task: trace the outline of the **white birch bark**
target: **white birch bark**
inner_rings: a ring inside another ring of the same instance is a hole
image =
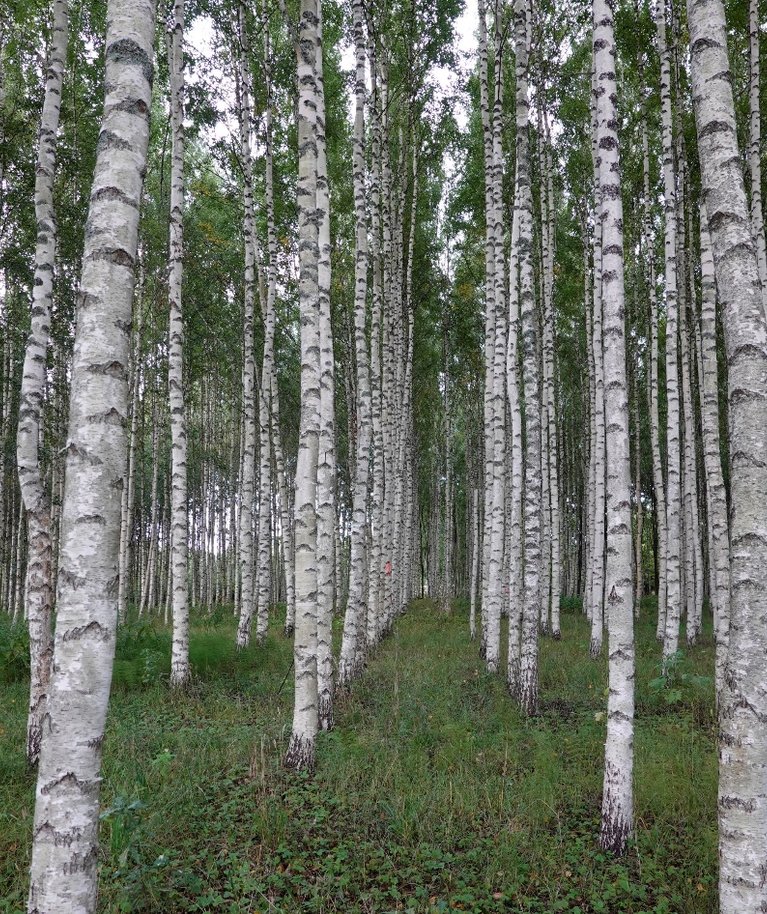
[[[239,546],[240,588],[239,620],[236,641],[238,649],[246,648],[250,641],[255,598],[254,585],[254,560],[253,523],[256,438],[255,403],[256,392],[254,342],[254,315],[256,284],[256,247],[252,176],[250,85],[248,67],[248,46],[244,4],[238,6],[238,21],[240,52],[238,61],[239,119],[239,139],[241,166],[243,171],[243,200],[244,204],[243,227],[245,260],[244,281],[244,314],[243,333],[242,408],[243,440],[240,491]]]
[[[332,647],[332,624],[335,590],[336,474],[335,426],[335,376],[330,297],[331,273],[330,202],[328,183],[322,44],[322,22],[321,3],[317,1],[317,48],[315,61],[316,83],[316,121],[317,165],[316,204],[319,223],[318,238],[319,251],[318,272],[320,351],[321,366],[319,459],[317,475],[317,615],[318,716],[320,729],[328,731],[333,728],[333,699],[334,677]]]
[[[298,189],[299,239],[299,299],[301,319],[301,413],[295,486],[296,608],[294,643],[295,688],[292,732],[284,763],[288,768],[311,771],[314,766],[316,736],[318,729],[317,630],[318,594],[317,537],[317,483],[321,417],[321,364],[319,264],[319,218],[317,212],[317,93],[317,64],[319,29],[318,0],[301,0],[298,39],[296,43],[298,94],[298,140],[299,162]]]
[[[646,280],[650,314],[650,361],[648,377],[650,413],[650,434],[658,545],[656,557],[658,581],[656,638],[663,642],[665,631],[667,583],[667,557],[668,553],[666,499],[660,443],[658,351],[658,310],[655,269],[651,231],[649,150],[646,115],[642,121],[643,177],[643,198],[642,225],[643,243],[647,275]]]
[[[590,656],[594,660],[601,654],[604,627],[605,581],[605,507],[606,503],[605,404],[603,311],[602,291],[603,281],[603,224],[599,214],[598,133],[597,91],[598,87],[598,76],[594,59],[592,77],[592,155],[594,175],[593,291],[592,357],[594,370],[594,402],[593,511],[593,536],[591,544],[591,586],[589,598],[589,612],[591,623]]]
[[[700,213],[701,249],[701,302],[702,426],[703,456],[706,481],[706,511],[709,529],[710,599],[712,605],[716,646],[716,692],[718,696],[723,686],[729,633],[730,605],[730,551],[728,514],[721,459],[716,320],[716,278],[705,204],[701,203]]]
[[[629,411],[626,369],[623,223],[618,135],[616,55],[612,5],[606,0],[594,0],[593,11],[597,114],[598,212],[602,227],[602,302],[604,314],[604,350],[607,494],[606,499],[607,553],[605,589],[608,620],[609,692],[600,845],[617,854],[624,854],[633,826],[633,768],[634,660]]]
[[[182,687],[188,683],[191,673],[189,661],[188,540],[187,447],[183,367],[183,338],[184,334],[182,300],[183,257],[184,181],[184,89],[183,56],[184,0],[174,0],[173,15],[167,41],[171,96],[171,134],[172,138],[171,167],[169,295],[170,304],[168,366],[168,387],[170,406],[171,444],[171,539],[172,615],[173,627],[170,684],[175,687]]]
[[[664,242],[666,320],[667,460],[666,488],[667,538],[666,577],[666,610],[663,649],[664,662],[678,650],[679,631],[682,595],[681,580],[681,517],[682,503],[681,478],[680,403],[678,353],[678,288],[676,254],[677,247],[676,175],[674,161],[671,93],[670,51],[666,39],[666,0],[659,0],[656,13],[656,24],[661,67],[662,135],[665,225]]]
[[[472,527],[471,554],[470,593],[470,612],[469,621],[470,637],[473,642],[476,638],[477,626],[476,620],[477,598],[477,591],[479,580],[480,538],[479,497],[479,491],[476,486],[472,488],[471,497]]]
[[[39,449],[42,432],[42,413],[45,394],[47,353],[49,341],[56,249],[56,218],[53,196],[61,96],[68,40],[68,0],[54,0],[51,38],[45,72],[45,87],[38,142],[35,185],[36,240],[31,310],[31,325],[23,363],[16,449],[18,476],[27,521],[27,567],[25,612],[29,633],[30,659],[30,689],[26,751],[28,764],[34,765],[38,762],[47,706],[53,647],[51,620],[53,604],[52,576],[53,560],[51,533],[51,501],[42,472]]]
[[[529,160],[529,124],[528,69],[530,33],[526,0],[515,0],[514,9],[516,72],[517,175],[519,222],[519,297],[522,345],[522,368],[524,387],[526,444],[524,467],[524,592],[522,619],[519,697],[522,710],[528,715],[536,715],[538,708],[538,629],[540,610],[541,524],[542,500],[540,443],[541,439],[541,408],[539,384],[538,325],[533,272],[533,207]]]
[[[756,914],[767,907],[767,882],[764,877],[764,863],[767,858],[767,800],[764,787],[764,760],[767,755],[767,694],[764,688],[764,656],[767,649],[767,522],[763,508],[767,495],[767,336],[756,253],[740,163],[724,9],[721,0],[701,0],[687,4],[690,39],[690,70],[703,191],[714,258],[717,289],[722,309],[727,354],[730,443],[731,519],[731,572],[729,645],[723,687],[719,696],[720,749],[719,806],[720,914]]]
[[[513,214],[509,266],[509,308],[507,350],[507,381],[506,386],[510,412],[510,442],[511,474],[510,485],[511,509],[508,523],[510,528],[508,590],[509,594],[508,615],[507,684],[511,696],[519,699],[520,681],[521,645],[520,640],[524,593],[523,538],[524,482],[524,458],[519,370],[519,238],[520,222],[518,177],[515,183],[515,205]]]
[[[767,318],[767,251],[762,200],[762,169],[760,85],[760,31],[759,0],[749,0],[749,48],[750,52],[749,85],[749,134],[748,157],[751,182],[751,212],[752,228],[756,246],[757,264],[761,286],[763,307]]]
[[[265,7],[261,17],[264,51],[264,71],[266,88],[265,133],[265,193],[268,255],[266,293],[262,298],[264,329],[264,337],[259,405],[259,496],[257,586],[257,616],[256,637],[257,643],[263,643],[267,635],[272,589],[271,521],[272,517],[272,441],[279,432],[278,427],[273,434],[271,420],[278,393],[274,360],[275,308],[277,289],[277,243],[274,210],[274,193],[272,117],[271,54],[268,17]]]
[[[554,270],[556,221],[550,139],[547,113],[543,112],[546,140],[544,155],[547,225],[547,256],[544,266],[544,283],[545,289],[543,331],[544,340],[545,380],[547,387],[548,415],[549,526],[550,548],[550,631],[553,638],[558,641],[561,637],[560,622],[560,539],[559,476],[556,371],[556,323],[554,309]]]
[[[141,334],[143,318],[142,276],[141,255],[139,251],[138,287],[134,302],[133,343],[129,386],[131,407],[128,459],[126,477],[121,508],[121,530],[119,568],[118,618],[121,623],[126,621],[131,572],[133,523],[135,514],[136,458],[138,434],[139,398],[141,383]]]
[[[372,287],[372,301],[370,337],[372,454],[370,512],[368,612],[366,628],[367,654],[376,648],[381,628],[381,569],[383,526],[384,461],[382,424],[381,347],[381,325],[383,301],[383,287],[381,245],[381,173],[382,145],[381,110],[384,106],[382,99],[382,79],[378,69],[374,39],[369,35],[369,54],[372,90],[371,130],[372,162],[370,177]]]
[[[57,600],[57,620],[47,719],[49,727],[41,749],[35,804],[29,904],[30,914],[90,914],[96,910],[101,752],[114,657],[121,495],[127,455],[125,425],[128,409],[127,375],[140,199],[148,145],[155,11],[153,3],[142,0],[110,0],[107,15],[105,101],[87,222],[73,363]]]

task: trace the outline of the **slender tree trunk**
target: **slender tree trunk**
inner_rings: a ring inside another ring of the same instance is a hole
[[[647,119],[643,116],[642,125],[643,172],[643,205],[642,222],[643,242],[647,273],[646,285],[650,308],[650,359],[648,379],[650,411],[650,431],[657,542],[655,553],[657,580],[657,598],[658,610],[656,636],[659,641],[663,641],[665,632],[667,583],[667,561],[668,551],[666,497],[660,445],[658,342],[658,313],[655,272],[650,217],[650,188],[649,149],[647,131]]]
[[[272,115],[271,58],[268,16],[265,6],[261,17],[264,46],[264,66],[266,82],[265,141],[265,175],[268,247],[267,284],[266,296],[262,296],[264,327],[264,338],[259,405],[259,489],[260,503],[258,520],[257,611],[256,641],[262,644],[267,635],[270,603],[272,595],[271,540],[272,496],[272,440],[280,431],[272,432],[273,403],[278,396],[276,371],[274,361],[275,307],[277,288],[277,242],[274,209],[274,193]]]
[[[607,496],[606,500],[608,549],[605,588],[608,611],[609,665],[609,692],[600,845],[617,854],[624,854],[633,825],[633,802],[634,660],[629,411],[626,375],[623,221],[618,134],[616,56],[612,5],[606,0],[593,0],[595,70],[597,75],[598,214],[602,227],[602,302],[604,314],[604,350]]]
[[[470,592],[470,636],[473,642],[476,638],[476,624],[477,590],[479,579],[480,539],[479,508],[479,491],[475,485],[471,495],[472,526]]]
[[[321,352],[319,266],[319,222],[321,218],[317,213],[317,132],[318,91],[317,55],[321,53],[318,30],[320,13],[318,0],[300,0],[299,39],[296,45],[298,85],[298,142],[299,156],[298,201],[299,225],[299,298],[301,314],[301,412],[295,495],[296,589],[296,618],[294,642],[295,692],[292,734],[284,762],[287,768],[311,771],[314,766],[316,736],[318,729],[317,617],[318,611],[317,522],[317,482],[321,420]]]
[[[594,372],[594,434],[593,483],[594,487],[593,504],[594,510],[591,555],[592,570],[591,575],[590,608],[591,629],[590,656],[595,660],[602,652],[604,624],[606,557],[605,543],[606,505],[606,451],[604,358],[603,305],[603,234],[604,228],[599,209],[599,172],[598,75],[594,59],[592,78],[593,95],[592,108],[592,153],[594,177],[593,309],[592,345]]]
[[[42,745],[37,784],[28,911],[32,914],[90,914],[96,910],[97,892],[99,797],[101,754],[115,647],[121,489],[127,456],[125,425],[128,409],[127,373],[130,351],[130,330],[140,199],[148,145],[155,7],[145,0],[109,0],[107,15],[105,101],[86,230],[72,373],[65,493],[63,505],[55,644],[47,717],[49,728]]]
[[[141,385],[141,332],[143,320],[142,274],[140,261],[139,264],[138,290],[134,302],[133,343],[131,362],[131,372],[129,388],[130,394],[131,412],[127,471],[121,508],[120,571],[118,598],[118,617],[120,622],[126,622],[130,589],[133,528],[135,512],[136,460],[138,437],[139,398]]]
[[[749,0],[749,37],[750,59],[749,108],[749,138],[748,155],[751,183],[751,213],[752,227],[756,248],[758,271],[761,285],[763,308],[767,317],[767,249],[762,202],[762,174],[761,170],[762,150],[761,146],[760,65],[760,31],[759,0]]]
[[[172,21],[167,40],[171,93],[172,162],[171,167],[169,300],[170,304],[168,366],[168,384],[170,404],[171,445],[171,573],[173,630],[170,684],[175,687],[183,687],[188,683],[191,673],[189,662],[188,542],[187,445],[183,368],[183,320],[182,301],[184,190],[184,89],[183,54],[184,0],[174,0]]]
[[[524,590],[523,541],[524,483],[524,453],[519,370],[520,304],[519,271],[520,226],[521,220],[519,178],[517,173],[515,184],[515,204],[513,216],[509,265],[509,307],[507,357],[507,382],[506,386],[510,409],[511,493],[510,528],[508,641],[507,660],[507,686],[512,697],[520,699],[521,651],[521,626],[523,615]]]
[[[515,27],[516,76],[517,173],[519,221],[518,251],[520,275],[519,301],[520,305],[526,436],[524,471],[524,597],[522,613],[520,676],[520,704],[524,713],[533,716],[538,712],[538,626],[540,611],[541,525],[542,498],[540,445],[541,439],[541,417],[538,325],[533,272],[533,207],[529,160],[529,125],[528,70],[530,33],[526,0],[515,0],[514,11]]]
[[[318,242],[319,248],[318,275],[321,378],[319,459],[317,477],[317,631],[318,716],[320,729],[328,731],[333,728],[333,705],[334,677],[332,647],[332,625],[335,590],[335,541],[337,521],[336,502],[335,377],[330,295],[331,273],[330,199],[328,181],[322,45],[322,27],[321,0],[316,3],[319,17],[315,66],[316,78],[317,168],[316,203],[319,226]]]
[[[46,67],[45,90],[40,126],[35,185],[36,248],[30,331],[23,365],[17,438],[17,462],[19,481],[27,519],[27,550],[26,615],[29,631],[30,655],[30,691],[26,751],[28,764],[34,765],[38,762],[47,707],[53,645],[51,619],[53,599],[52,582],[51,505],[43,476],[38,444],[42,436],[42,411],[45,393],[47,353],[49,340],[56,248],[56,220],[53,197],[57,140],[64,69],[68,42],[68,0],[54,0],[51,40]]]
[[[543,159],[545,180],[547,221],[546,230],[548,255],[544,264],[544,284],[546,292],[544,299],[544,318],[543,323],[545,379],[548,404],[547,418],[548,428],[549,513],[550,561],[550,631],[553,638],[558,641],[561,637],[560,624],[560,535],[559,476],[556,371],[556,323],[554,309],[554,270],[556,221],[550,141],[547,116],[544,110],[544,121],[546,141]]]
[[[730,554],[728,513],[721,460],[716,320],[716,281],[714,263],[705,205],[701,204],[700,224],[701,234],[701,307],[702,419],[703,455],[706,480],[706,511],[710,533],[709,561],[711,568],[711,598],[716,646],[716,695],[720,694],[724,681],[730,620]]]
[[[254,314],[256,285],[256,245],[252,177],[250,85],[248,66],[248,46],[245,7],[242,2],[239,7],[239,34],[240,52],[238,69],[240,154],[243,173],[244,205],[243,228],[245,253],[242,398],[243,443],[240,494],[239,558],[241,591],[236,642],[238,649],[246,648],[250,641],[255,601],[253,523],[255,455],[256,445],[255,396]]]
[[[678,352],[677,231],[676,183],[674,160],[672,119],[670,54],[666,40],[666,0],[658,0],[656,20],[661,68],[662,130],[665,227],[664,243],[665,257],[666,339],[667,443],[667,487],[666,491],[667,537],[666,575],[667,582],[665,627],[663,646],[664,663],[677,652],[682,595],[681,582],[681,513],[682,505],[681,482],[680,408]]]

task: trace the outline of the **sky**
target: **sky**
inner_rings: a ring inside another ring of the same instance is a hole
[[[478,23],[476,0],[466,0],[465,7],[455,24],[454,45],[464,68],[475,57],[477,45],[476,35]],[[210,59],[213,55],[214,22],[209,16],[200,16],[186,29],[185,42],[195,57],[199,54]],[[454,94],[462,75],[446,67],[434,68],[433,74],[437,84],[442,86],[446,92]],[[355,64],[353,44],[349,41],[344,44],[341,53],[342,66],[348,70],[353,72]],[[236,125],[223,123],[215,129],[215,138],[221,138],[234,129]],[[467,112],[460,103],[455,113],[459,126],[463,129],[467,120]],[[353,119],[354,99],[350,97],[350,118]],[[229,82],[228,75],[221,73],[222,79],[216,82]]]

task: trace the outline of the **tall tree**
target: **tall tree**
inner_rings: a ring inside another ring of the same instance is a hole
[[[534,715],[538,710],[538,630],[540,613],[541,527],[542,495],[541,470],[541,416],[538,319],[533,270],[533,203],[530,171],[528,69],[531,34],[526,0],[514,0],[514,19],[516,78],[516,133],[517,197],[519,213],[519,299],[522,346],[522,375],[524,382],[525,428],[524,483],[524,589],[522,613],[519,702],[524,713]]]
[[[183,64],[184,0],[174,0],[172,20],[169,25],[167,42],[171,97],[171,134],[172,138],[171,167],[169,305],[168,391],[170,401],[171,447],[171,517],[172,610],[173,630],[170,682],[174,687],[184,686],[190,679],[189,649],[187,452],[187,439],[184,397],[182,284],[183,278],[184,162],[184,75]]]
[[[26,614],[29,630],[30,652],[30,697],[27,731],[27,760],[32,766],[38,762],[47,706],[53,644],[51,622],[53,596],[50,492],[46,488],[39,446],[42,435],[41,423],[46,384],[47,351],[49,342],[56,248],[56,217],[53,197],[62,88],[68,41],[68,0],[54,0],[51,38],[45,72],[45,86],[38,144],[35,184],[35,215],[37,228],[30,333],[26,349],[22,374],[17,442],[17,463],[20,488],[27,515],[27,557]]]
[[[355,219],[355,269],[354,336],[357,376],[356,428],[350,554],[350,582],[338,676],[340,686],[347,686],[358,676],[364,663],[366,634],[365,619],[368,585],[368,516],[371,436],[371,398],[367,335],[368,247],[368,219],[365,182],[366,164],[365,159],[366,47],[363,0],[354,0],[352,9],[355,50],[355,110],[353,164]]]
[[[251,149],[252,137],[251,93],[248,51],[249,47],[245,4],[238,5],[238,39],[237,79],[239,127],[239,149],[243,183],[243,228],[245,255],[244,286],[242,396],[242,436],[240,486],[239,541],[240,593],[239,618],[236,642],[238,648],[247,647],[250,642],[255,599],[253,525],[256,446],[256,375],[254,345],[254,319],[257,273],[256,233]]]
[[[666,0],[659,0],[656,13],[656,24],[661,65],[661,94],[663,169],[665,226],[664,233],[664,254],[666,321],[667,463],[666,485],[667,541],[666,570],[666,609],[663,648],[664,662],[676,653],[678,647],[682,593],[681,569],[682,501],[680,421],[680,389],[678,355],[679,319],[677,260],[677,232],[676,173],[674,153],[671,91],[671,51],[667,44],[666,11]]]
[[[107,17],[105,99],[86,229],[73,360],[64,500],[62,508],[56,632],[47,717],[49,727],[41,749],[36,794],[29,903],[30,914],[91,914],[97,908],[99,798],[101,755],[115,647],[121,488],[126,464],[127,375],[139,212],[149,133],[155,8],[151,0],[109,0]]]
[[[593,0],[594,58],[596,77],[598,188],[598,215],[602,230],[602,303],[604,315],[604,348],[607,494],[606,505],[608,548],[605,585],[609,647],[609,690],[600,845],[620,855],[625,852],[633,821],[634,662],[629,410],[626,370],[623,212],[618,134],[618,97],[613,7],[609,0]]]
[[[295,494],[296,608],[294,644],[295,687],[292,735],[285,759],[285,766],[301,770],[313,770],[318,719],[317,622],[318,608],[317,523],[317,482],[321,420],[321,350],[319,266],[320,256],[319,231],[322,215],[318,213],[317,186],[318,178],[317,121],[319,84],[317,70],[317,56],[322,52],[319,44],[320,10],[319,0],[301,0],[297,42],[299,183],[298,189],[299,239],[299,299],[301,318],[301,410]]]
[[[767,248],[762,201],[762,173],[761,112],[760,98],[761,90],[759,0],[749,0],[749,57],[750,61],[749,102],[749,134],[748,157],[751,182],[751,210],[752,228],[756,245],[757,263],[762,291],[762,298],[765,314],[767,318]]]
[[[767,857],[767,800],[764,789],[763,767],[767,746],[767,696],[765,692],[763,662],[767,645],[767,533],[763,508],[767,494],[767,334],[756,254],[740,162],[724,8],[721,0],[701,0],[688,3],[691,84],[701,170],[702,193],[707,212],[726,341],[730,443],[731,525],[731,571],[729,644],[720,698],[719,856],[720,860],[720,911],[724,914],[755,914],[767,906],[767,883],[764,878],[764,862]]]

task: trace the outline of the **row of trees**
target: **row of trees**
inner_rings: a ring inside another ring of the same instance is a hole
[[[623,854],[632,830],[634,621],[645,589],[656,589],[663,662],[676,656],[683,619],[690,645],[700,636],[705,596],[713,607],[722,738],[720,805],[722,911],[759,910],[765,823],[760,784],[763,571],[765,251],[761,196],[759,10],[750,0],[746,27],[727,36],[721,0],[654,9],[596,1],[589,18],[577,6],[478,1],[478,51],[467,82],[468,125],[460,130],[434,69],[457,66],[451,41],[458,3],[218,3],[194,9],[209,50],[194,48],[186,36],[183,0],[167,8],[164,47],[157,47],[155,5],[110,0],[104,40],[103,10],[57,1],[25,5],[2,47],[2,455],[0,595],[7,611],[30,628],[31,674],[27,758],[39,764],[30,911],[95,910],[99,773],[116,629],[136,615],[160,614],[173,628],[170,685],[188,683],[190,607],[233,605],[239,648],[265,638],[273,605],[285,603],[285,629],[295,644],[295,708],[286,766],[312,770],[318,731],[332,728],[335,687],[349,688],[413,594],[428,592],[448,611],[456,594],[468,596],[471,628],[489,671],[500,672],[502,616],[508,616],[507,684],[525,714],[538,712],[538,637],[560,637],[560,595],[582,598],[596,658],[607,627],[610,676],[601,843]],[[727,41],[748,47],[749,70],[730,74]],[[42,75],[29,26],[47,27],[48,53]],[[339,53],[344,34],[355,58],[350,99]],[[332,656],[332,621],[343,614],[341,656]],[[732,86],[747,84],[747,110],[737,110]],[[750,202],[738,163],[748,155]]]

